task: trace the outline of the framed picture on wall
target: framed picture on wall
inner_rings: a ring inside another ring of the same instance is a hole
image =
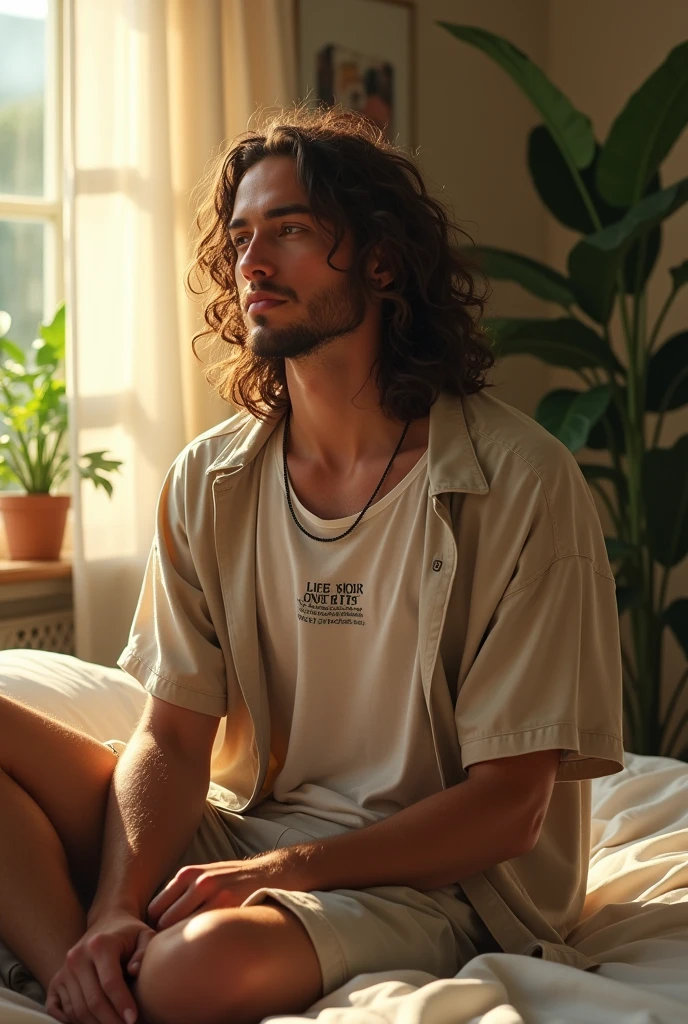
[[[336,104],[361,112],[384,131],[386,137],[395,144],[412,149],[415,145],[415,73],[413,47],[415,9],[412,0],[295,0],[299,98],[314,106],[319,103]]]

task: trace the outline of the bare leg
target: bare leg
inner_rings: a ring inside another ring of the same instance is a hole
[[[296,915],[269,896],[262,904],[246,907],[214,909],[183,920],[154,936],[147,949],[133,992],[146,1024],[257,1024],[269,1015],[302,1014],[323,995],[322,975],[317,954],[307,931]]]
[[[62,966],[68,949],[77,942],[85,930],[85,912],[72,886],[65,851],[50,821],[28,794],[4,772],[0,770],[0,804],[3,826],[0,837],[0,932],[4,941],[46,990],[55,972]]]
[[[109,786],[117,758],[105,746],[73,728],[4,696],[0,696],[0,925],[0,937],[45,989],[63,963],[68,949],[85,933],[85,912],[93,896],[98,873],[104,816]]]

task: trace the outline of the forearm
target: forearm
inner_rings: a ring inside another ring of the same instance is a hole
[[[296,874],[305,878],[308,889],[361,888],[382,885],[405,885],[422,890],[447,886],[525,852],[530,842],[527,816],[517,803],[467,781],[424,799],[374,824],[320,841],[286,848],[279,853],[292,862]]]
[[[107,910],[124,908],[144,919],[147,905],[156,888],[171,870],[193,837],[203,814],[208,785],[203,773],[192,769],[173,743],[160,744],[150,732],[142,731],[134,734],[116,765],[109,794],[104,831],[98,887],[88,915],[89,924]]]

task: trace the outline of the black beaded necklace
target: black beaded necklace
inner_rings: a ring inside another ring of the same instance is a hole
[[[287,410],[283,439],[283,463],[285,487],[288,505],[294,522],[302,532],[312,539],[323,542],[331,542],[341,539],[349,534],[359,523],[370,506],[383,483],[395,458],[399,451],[411,421],[406,423],[399,442],[385,470],[381,479],[371,497],[362,511],[353,524],[343,533],[335,537],[320,538],[309,533],[299,522],[295,514],[291,500],[287,464],[287,447],[291,409]]]

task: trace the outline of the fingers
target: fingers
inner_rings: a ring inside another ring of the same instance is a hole
[[[75,975],[66,976],[58,988],[60,999],[70,1024],[100,1024],[88,1009],[79,981]]]
[[[170,907],[174,904],[177,900],[196,879],[200,875],[204,873],[206,866],[202,865],[190,865],[183,867],[159,894],[150,902],[147,909],[149,917],[153,922],[163,914]]]
[[[137,977],[143,957],[149,943],[156,933],[152,930],[142,930],[139,934],[136,948],[127,966],[128,971],[132,976]]]
[[[212,909],[219,901],[221,905],[239,906],[245,897],[239,894],[242,886],[235,882],[232,874],[233,862],[219,862],[215,864],[182,868],[175,878],[151,903],[148,909],[152,922],[159,931],[169,927],[189,917],[200,910]],[[154,917],[159,914],[156,925]]]
[[[48,990],[46,997],[45,1010],[50,1016],[64,1024],[68,1024],[67,1018],[63,1010],[57,988],[51,985]]]
[[[135,1001],[124,979],[120,963],[101,956],[94,959],[92,968],[82,980],[87,1006],[96,1017],[99,1024],[122,1024],[122,1020],[132,1024],[138,1015]]]
[[[88,1008],[81,982],[85,974],[83,956],[79,954],[78,947],[73,947],[67,953],[65,965],[59,973],[57,984],[57,989],[64,1012],[70,1024],[99,1024]],[[109,1020],[106,1024],[113,1024]]]
[[[205,904],[207,900],[211,898],[215,891],[215,886],[211,879],[197,881],[188,888],[172,906],[159,918],[157,926],[158,930],[163,930],[183,920]]]
[[[99,977],[92,962],[82,962],[77,975],[74,971],[65,974],[58,990],[65,1013],[70,1024],[122,1024],[122,1017],[118,1014],[101,984]],[[131,995],[130,1002],[134,1003]]]
[[[58,975],[56,987],[59,1003],[55,1008],[64,1012],[60,1019],[70,1024],[126,1024],[134,1024],[138,1016],[137,1004],[125,980],[119,959],[120,953],[118,947],[105,936],[96,936],[90,941],[87,953],[79,945],[68,952],[65,966]]]
[[[66,985],[61,985],[57,987],[57,993],[60,1003],[63,1008],[66,1019],[71,1022],[75,1020],[73,1013],[71,1000]]]

